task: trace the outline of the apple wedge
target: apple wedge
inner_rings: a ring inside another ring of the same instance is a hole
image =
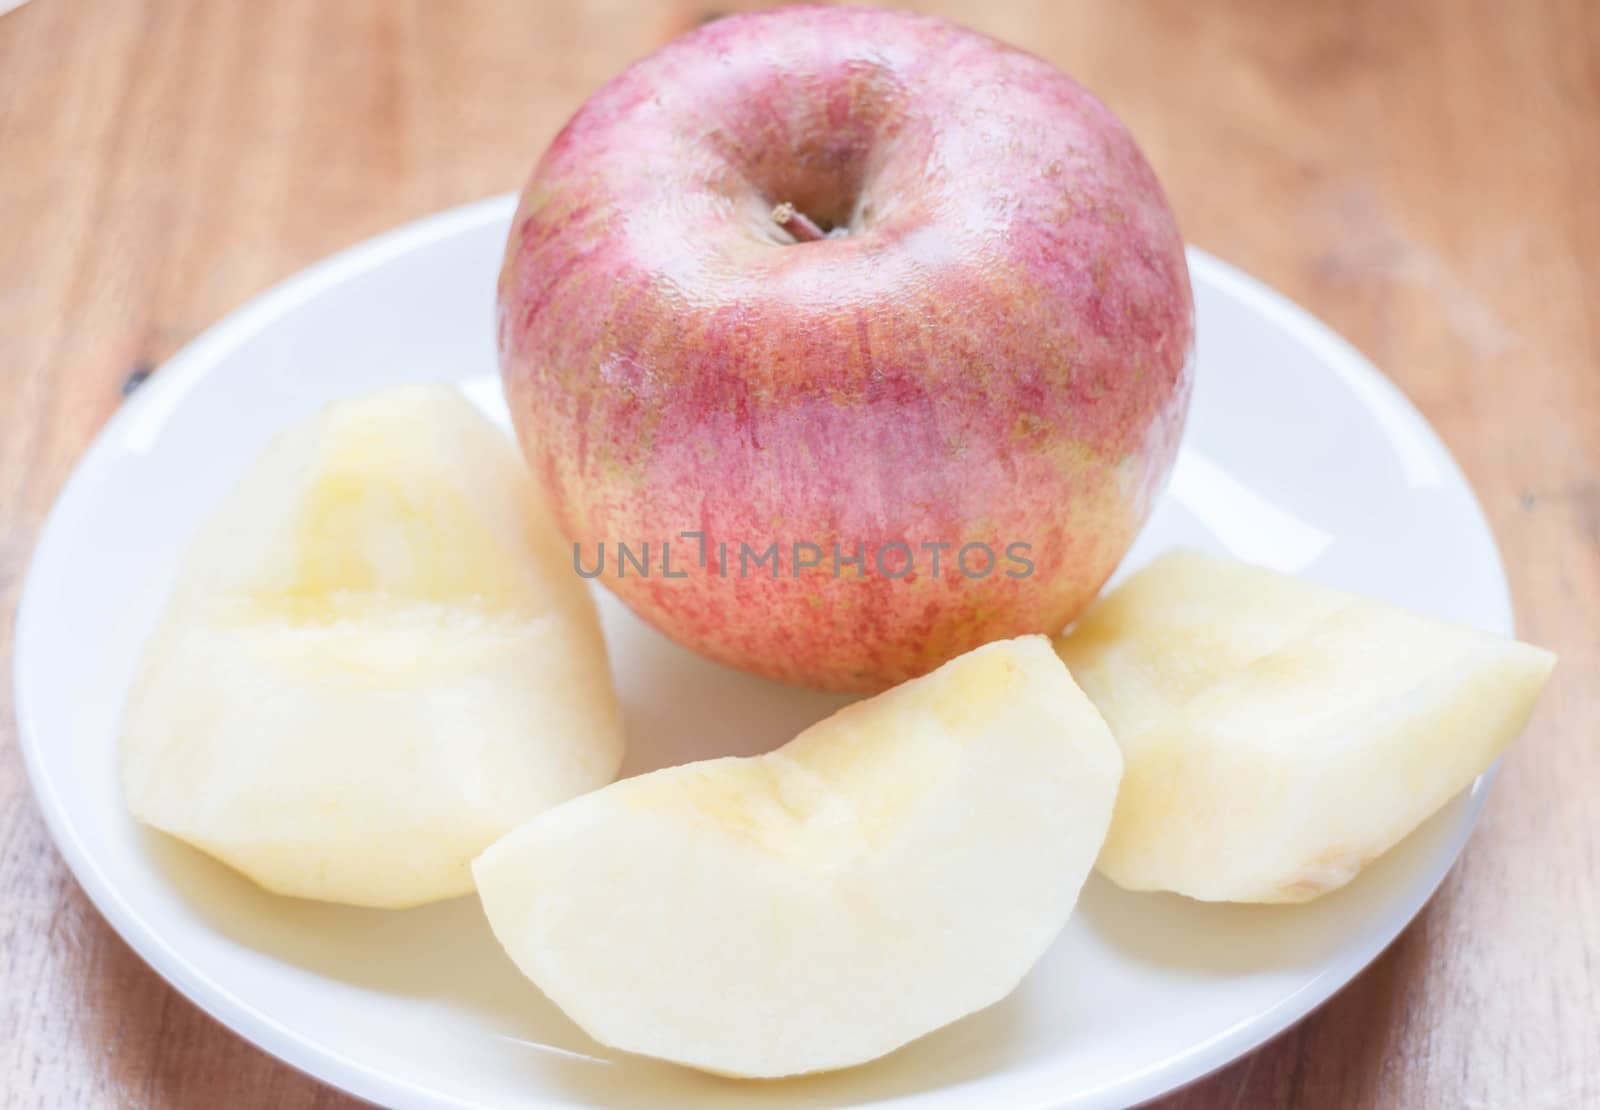
[[[1160,558],[1096,603],[1057,645],[1060,656],[1111,725],[1127,767],[1098,869],[1127,890],[1173,891],[1205,901],[1305,902],[1344,884],[1473,781],[1522,729],[1556,659],[1547,651],[1227,559],[1179,551]]]
[[[593,1037],[615,1047],[738,1077],[775,1077],[843,1067],[871,1059],[1008,995],[1065,924],[1106,832],[1121,770],[1117,748],[1104,723],[1039,635],[982,646],[925,676],[842,710],[763,757],[713,759],[628,779],[555,808],[491,847],[473,866],[492,930],[524,973]]]
[[[469,862],[488,845],[542,809],[612,780],[622,757],[622,729],[592,602],[511,443],[453,390],[441,386],[400,388],[337,404],[285,434],[263,454],[206,524],[188,554],[125,708],[121,751],[124,794],[134,817],[208,852],[275,892],[361,905],[396,907],[461,895],[473,889]]]

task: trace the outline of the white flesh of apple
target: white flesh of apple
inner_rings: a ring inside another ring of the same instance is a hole
[[[490,848],[473,866],[492,929],[521,969],[593,1037],[612,1046],[734,1076],[773,1077],[850,1066],[876,1057],[1008,995],[1066,922],[1107,829],[1120,771],[1116,742],[1041,636],[979,647],[928,675],[846,708],[767,756],[710,760],[626,780],[551,810]]]
[[[1173,891],[1203,900],[1300,903],[1342,885],[1472,782],[1523,728],[1555,659],[1544,650],[1226,559],[1182,551],[1162,557],[1096,603],[1056,646],[1072,673],[1107,719],[1123,750],[1127,769],[1099,869],[1125,889]]]
[[[209,852],[274,891],[359,905],[404,906],[469,893],[471,858],[531,815],[613,778],[624,750],[621,725],[592,603],[512,444],[453,391],[444,387],[405,387],[332,406],[279,438],[252,467],[204,528],[189,553],[131,695],[122,729],[124,794],[135,817]]]

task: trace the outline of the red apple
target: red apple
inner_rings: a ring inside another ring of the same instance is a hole
[[[499,345],[507,398],[525,454],[553,498],[585,572],[604,559],[603,582],[666,634],[709,657],[779,679],[830,689],[874,689],[920,674],[987,640],[1060,631],[1096,593],[1130,545],[1173,463],[1192,383],[1193,305],[1181,238],[1156,177],[1122,124],[1083,88],[1036,56],[942,21],[893,11],[794,7],[714,21],[634,65],[597,92],[556,137],[525,187],[499,284]]]

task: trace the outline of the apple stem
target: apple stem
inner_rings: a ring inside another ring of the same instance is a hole
[[[792,202],[785,202],[775,207],[772,213],[772,220],[790,233],[799,242],[815,241],[828,237],[808,216],[798,210]]]

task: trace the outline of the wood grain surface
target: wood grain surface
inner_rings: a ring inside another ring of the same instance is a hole
[[[1592,4],[1361,0],[1326,4],[952,0],[921,5],[1033,49],[1080,77],[1127,120],[1166,182],[1188,237],[1305,303],[1388,371],[1440,430],[1476,487],[1503,549],[1524,636],[1558,650],[1564,659],[1529,731],[1509,754],[1476,833],[1441,892],[1384,957],[1319,1012],[1272,1044],[1170,1100],[1168,1107],[1501,1107],[1533,1110],[1600,1105],[1600,870],[1595,793],[1600,781],[1600,165],[1600,11]],[[568,5],[503,2],[36,0],[0,18],[0,605],[0,661],[8,675],[11,620],[31,546],[53,497],[126,388],[230,308],[330,251],[439,208],[517,187],[543,145],[584,97],[627,61],[729,5],[594,0]],[[352,1104],[235,1038],[169,989],[98,918],[54,852],[23,776],[7,681],[0,685],[0,1106],[330,1107]]]

